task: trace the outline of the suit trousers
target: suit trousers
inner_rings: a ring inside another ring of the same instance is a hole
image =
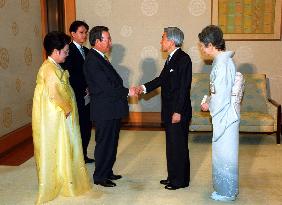
[[[168,179],[172,185],[181,187],[182,186],[188,186],[190,181],[190,162],[189,158],[188,139],[189,125],[187,120],[182,120],[178,123],[171,124],[171,122],[165,123],[166,141],[166,151],[167,165]]]
[[[84,100],[83,99],[83,103],[80,103],[81,105],[78,104],[78,108],[79,120],[81,136],[82,141],[83,153],[84,157],[88,156],[87,155],[87,148],[91,137],[92,123],[90,119],[90,104],[89,104],[85,106],[84,104]]]
[[[95,138],[96,144],[94,153],[95,163],[95,170],[93,176],[94,181],[99,182],[97,181],[102,181],[106,179],[113,174],[113,170],[112,169],[116,160],[117,149],[121,124],[121,119],[114,119],[110,120],[103,120],[99,121],[99,120],[95,121],[95,130],[96,128],[95,134]]]

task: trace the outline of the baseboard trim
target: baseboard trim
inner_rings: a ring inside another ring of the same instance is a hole
[[[31,123],[28,124],[11,132],[1,137],[0,138],[0,156],[2,156],[4,155],[12,149],[23,142],[31,138],[32,138],[32,128]]]
[[[161,120],[161,116],[160,112],[130,112],[128,117],[123,119],[122,122],[122,127],[127,128],[127,127],[144,128],[159,128],[163,127]]]
[[[128,117],[124,118],[122,121],[122,128],[124,129],[137,128],[135,129],[142,128],[160,128],[162,127],[161,118],[160,112],[130,112]],[[32,127],[30,122],[29,124],[28,124],[9,133],[1,137],[0,138],[0,157],[4,155],[18,145],[31,138],[32,138]]]

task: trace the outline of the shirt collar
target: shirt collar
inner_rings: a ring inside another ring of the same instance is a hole
[[[180,47],[175,48],[169,55],[170,57],[171,60],[171,58],[178,49],[180,49]]]
[[[82,45],[81,45],[74,41],[72,41],[79,50],[82,48]]]
[[[103,58],[105,57],[104,53],[103,53],[100,51],[94,48],[93,49],[99,53]]]

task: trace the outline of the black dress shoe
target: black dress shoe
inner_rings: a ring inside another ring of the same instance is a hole
[[[171,184],[167,184],[165,187],[165,189],[172,190],[176,190],[176,189],[188,187],[188,185],[186,186],[175,186]]]
[[[103,181],[94,181],[94,184],[99,185],[106,187],[114,187],[117,185],[115,183],[108,179],[107,179]]]
[[[87,157],[84,157],[85,164],[86,163],[91,163],[95,162],[95,160]]]
[[[160,180],[160,184],[167,185],[171,182],[167,179],[165,180]]]
[[[109,180],[117,180],[122,178],[122,176],[120,175],[116,175],[114,174],[108,177]]]

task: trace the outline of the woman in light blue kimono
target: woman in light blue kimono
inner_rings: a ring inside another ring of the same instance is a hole
[[[225,42],[223,38],[223,34],[220,28],[214,25],[210,25],[203,29],[201,33],[197,36],[199,37],[201,51],[213,59],[212,70],[210,76],[210,94],[211,94],[206,102],[202,102],[201,108],[204,112],[209,110],[212,118],[213,131],[212,146],[212,167],[213,185],[214,191],[211,196],[212,200],[231,201],[235,200],[239,190],[238,187],[238,156],[239,134],[240,110],[240,96],[238,97],[238,93],[232,94],[232,89],[235,83],[236,71],[235,65],[232,59],[234,52],[230,51],[225,51]]]

